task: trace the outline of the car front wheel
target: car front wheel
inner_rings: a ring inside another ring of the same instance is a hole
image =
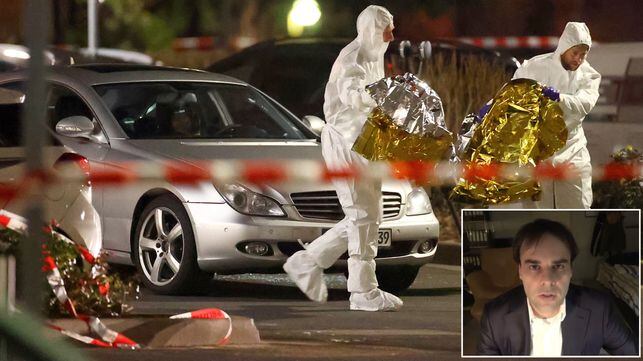
[[[206,286],[212,275],[203,272],[198,268],[194,233],[185,209],[179,200],[172,196],[165,195],[153,199],[144,209],[137,223],[135,236],[134,249],[136,253],[136,265],[143,278],[145,286],[157,293],[168,294],[178,294],[201,290]]]

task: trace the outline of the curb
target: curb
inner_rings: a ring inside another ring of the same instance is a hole
[[[156,317],[149,318],[106,318],[100,320],[109,328],[124,335],[141,344],[144,348],[220,346],[220,341],[225,337],[230,325],[229,321],[224,319],[172,319]],[[228,344],[260,344],[260,336],[253,319],[239,316],[231,316],[232,330]],[[83,334],[88,332],[85,322],[74,319],[52,319],[48,322],[63,329]]]

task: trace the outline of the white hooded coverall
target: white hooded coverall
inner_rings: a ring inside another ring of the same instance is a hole
[[[365,86],[384,78],[384,55],[388,45],[383,39],[383,33],[387,26],[393,26],[393,17],[384,7],[370,5],[358,16],[357,23],[358,36],[341,51],[332,68],[325,92],[324,112],[327,123],[322,130],[321,143],[323,157],[329,170],[338,170],[350,167],[361,169],[369,167],[369,161],[351,150],[352,146],[359,134],[370,112],[377,104],[365,90]],[[400,300],[379,290],[375,273],[378,231],[382,211],[381,180],[363,179],[334,179],[333,183],[346,218],[308,245],[305,251],[318,267],[325,269],[333,265],[342,254],[348,250],[348,279],[347,288],[351,295],[351,310],[355,300],[354,295],[379,292],[380,296],[395,298],[401,307]],[[309,281],[320,277],[318,273],[313,275],[301,275],[309,278],[307,286],[298,285],[312,300],[325,301],[326,293],[325,285],[321,290],[318,281]],[[284,267],[290,275],[298,272],[289,272],[290,258]],[[390,307],[380,305],[378,309],[367,310],[382,310]]]
[[[384,75],[384,64],[383,57],[388,45],[383,40],[382,35],[385,28],[392,23],[392,16],[386,9],[376,6],[368,6],[357,18],[357,38],[341,51],[332,68],[325,92],[324,113],[327,124],[322,130],[321,143],[323,156],[327,166],[331,170],[344,169],[348,167],[364,168],[369,166],[367,160],[351,150],[352,146],[359,134],[370,112],[376,104],[365,90],[366,85],[382,79]],[[349,275],[347,287],[349,292],[367,292],[378,286],[375,274],[375,258],[377,251],[377,243],[378,229],[381,218],[381,182],[363,179],[342,179],[332,181],[346,217],[307,247],[308,252],[321,268],[329,268],[348,249],[348,271]]]
[[[589,152],[586,147],[587,141],[582,127],[582,123],[585,117],[592,109],[596,103],[599,95],[600,74],[585,61],[574,71],[569,71],[564,68],[561,62],[561,55],[573,46],[584,44],[591,48],[591,38],[588,27],[584,23],[574,22],[569,22],[564,29],[555,52],[537,56],[525,61],[516,71],[513,78],[526,78],[535,80],[546,86],[554,87],[560,94],[559,104],[563,112],[564,118],[568,132],[568,138],[565,146],[549,159],[555,166],[567,162],[571,163],[579,173],[580,177],[561,181],[544,180],[540,181],[542,189],[541,200],[534,202],[527,200],[521,202],[524,208],[589,208],[592,203],[591,165]]]

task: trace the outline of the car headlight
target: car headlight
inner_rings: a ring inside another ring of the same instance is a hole
[[[219,191],[226,201],[232,208],[241,213],[250,215],[269,216],[279,217],[286,216],[280,205],[274,200],[266,196],[254,192],[238,184],[227,184],[219,187]]]
[[[432,208],[429,197],[423,188],[416,187],[409,193],[407,197],[406,208],[406,214],[410,216],[427,214],[432,212]]]

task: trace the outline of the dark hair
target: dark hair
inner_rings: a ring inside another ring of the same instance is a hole
[[[527,224],[523,225],[516,235],[513,242],[513,257],[516,263],[520,264],[520,251],[523,245],[530,247],[536,245],[542,238],[546,234],[552,235],[558,239],[569,249],[571,257],[570,263],[573,262],[578,253],[578,248],[575,240],[569,229],[564,225],[555,221],[544,219],[537,219]]]

